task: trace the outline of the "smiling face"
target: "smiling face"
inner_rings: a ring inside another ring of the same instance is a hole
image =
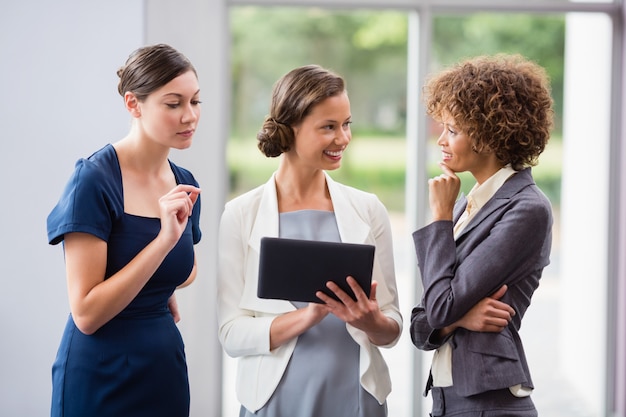
[[[453,118],[445,112],[442,116],[442,124],[443,130],[437,141],[437,145],[440,146],[442,154],[442,160],[453,172],[462,172],[469,171],[476,179],[479,183],[483,182],[501,168],[502,164],[498,162],[493,152],[487,149],[479,152],[473,150],[473,146],[471,138],[458,128]]]
[[[129,110],[134,117],[142,137],[167,147],[178,149],[184,149],[190,146],[200,115],[199,85],[195,73],[190,70],[178,76],[163,86],[149,94],[144,101],[138,101],[132,93],[126,93],[125,98]]]
[[[350,104],[346,91],[328,98],[316,105],[300,124],[293,126],[295,136],[294,147],[284,155],[290,161],[313,169],[334,170],[340,167],[343,152],[351,140],[351,132],[350,128],[351,120]]]

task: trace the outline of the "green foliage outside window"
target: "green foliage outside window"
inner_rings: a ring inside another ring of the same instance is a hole
[[[232,39],[231,58],[232,81],[231,138],[229,142],[228,161],[231,174],[231,194],[238,194],[264,182],[277,167],[278,160],[265,158],[256,148],[255,134],[267,112],[273,83],[286,72],[297,66],[314,63],[334,70],[346,78],[353,115],[353,140],[343,162],[341,169],[330,174],[340,181],[376,193],[390,210],[404,210],[406,149],[405,145],[408,35],[408,14],[402,11],[368,10],[347,11],[313,8],[258,7],[232,7],[230,19]],[[502,52],[520,53],[545,67],[551,78],[557,118],[555,137],[534,172],[536,180],[554,202],[558,202],[560,190],[560,123],[562,111],[563,67],[565,20],[563,15],[506,14],[481,13],[461,16],[447,15],[436,16],[433,29],[433,71],[469,56]],[[437,168],[432,164],[426,169],[435,176]]]

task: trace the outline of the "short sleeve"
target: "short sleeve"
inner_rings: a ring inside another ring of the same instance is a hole
[[[60,243],[63,239],[65,234],[73,232],[89,233],[103,240],[108,241],[113,222],[113,218],[118,215],[119,200],[121,191],[121,183],[118,187],[115,180],[117,176],[109,169],[103,169],[102,164],[86,159],[80,159],[76,164],[75,169],[66,186],[58,202],[47,218],[47,226],[48,242],[53,245]]]

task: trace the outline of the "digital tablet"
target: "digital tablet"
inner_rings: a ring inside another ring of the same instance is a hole
[[[357,299],[346,281],[347,276],[351,276],[357,281],[369,298],[375,249],[374,245],[292,239],[269,237],[262,237],[260,244],[260,258],[257,294],[259,298],[322,303],[320,299],[315,295],[317,291],[322,291],[332,297],[338,299],[326,286],[327,281],[333,281],[354,299]]]

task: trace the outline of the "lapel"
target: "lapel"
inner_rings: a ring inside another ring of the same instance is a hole
[[[278,237],[279,229],[279,216],[277,202],[277,198],[274,174],[266,183],[263,190],[256,213],[252,212],[248,213],[253,219],[253,224],[248,241],[248,252],[245,261],[247,270],[244,291],[240,305],[244,308],[258,312],[262,312],[268,314],[281,314],[286,312],[295,310],[295,306],[287,300],[261,299],[257,297],[258,279],[258,270],[260,247],[260,239],[265,236],[272,237]]]
[[[456,224],[463,213],[464,212],[467,205],[467,199],[464,193],[461,193],[460,197],[459,198],[455,204],[453,212],[453,225],[457,225]]]
[[[483,220],[506,204],[522,189],[534,183],[531,173],[531,168],[527,168],[516,173],[501,186],[494,195],[480,210],[477,214],[461,232],[457,239],[469,232],[481,224]],[[454,213],[455,223],[465,209],[467,202],[466,196],[462,195],[456,205]]]
[[[272,237],[278,237],[279,231],[279,217],[275,179],[275,172],[264,186],[263,191],[248,242],[249,247],[254,250],[258,255],[260,248],[260,239],[265,236]]]
[[[247,276],[242,303],[248,308],[269,313],[280,313],[293,310],[294,306],[290,301],[261,299],[256,297],[259,254],[260,252],[260,239],[265,236],[272,237],[279,237],[279,217],[275,178],[275,172],[264,186],[257,212],[248,214],[255,217],[248,242],[249,250],[246,262],[254,262],[254,272]],[[358,208],[364,204],[363,200],[352,201],[344,188],[325,173],[326,179],[334,209],[341,240],[346,243],[365,243],[370,235],[370,225],[359,216]]]
[[[341,189],[341,185],[337,183],[325,172],[326,180],[332,202],[342,243],[364,243],[369,235],[370,231],[370,225],[360,217],[357,207],[360,206],[352,202],[345,190]],[[265,236],[278,237],[279,231],[279,218],[275,178],[275,173],[266,184],[260,201],[259,206],[248,243],[250,247],[258,253],[260,244],[260,239]]]
[[[370,226],[363,218],[358,211],[360,207],[365,207],[365,201],[361,200],[355,201],[351,201],[347,190],[337,183],[325,172],[326,179],[334,209],[337,223],[342,243],[365,243],[370,235]],[[354,198],[358,197],[351,194]]]

